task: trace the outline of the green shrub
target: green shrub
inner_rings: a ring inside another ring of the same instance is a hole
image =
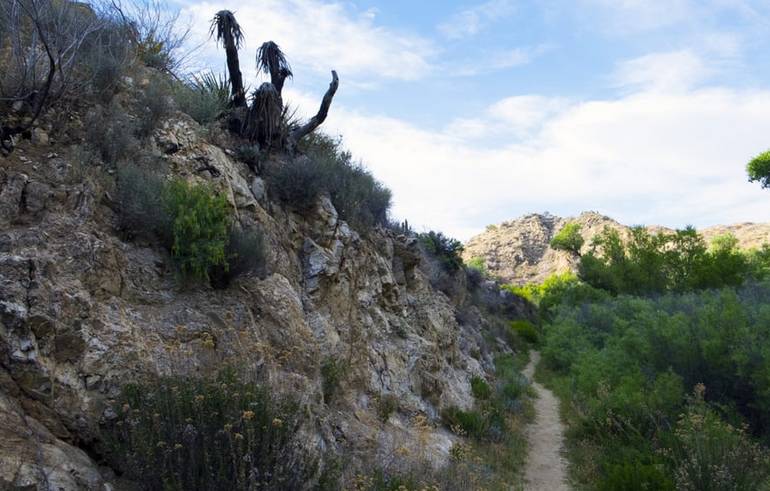
[[[160,176],[144,171],[134,165],[120,165],[117,170],[117,189],[116,196],[120,212],[118,216],[120,228],[130,235],[144,234],[146,236],[158,235],[164,243],[170,246],[171,240],[170,232],[173,218],[166,208],[163,199],[165,184]]]
[[[461,257],[463,246],[461,242],[455,239],[445,236],[442,232],[428,231],[430,232],[420,234],[419,239],[425,250],[431,255],[437,259],[444,270],[448,272],[457,272],[463,265],[463,261]]]
[[[760,182],[762,188],[770,188],[770,150],[762,153],[750,161],[747,165],[747,171],[750,182]]]
[[[652,234],[642,227],[634,227],[631,232],[631,239],[625,245],[616,230],[607,228],[593,240],[591,251],[581,257],[579,268],[580,279],[594,287],[616,294],[648,295],[671,291],[679,292],[739,285],[747,278],[752,276],[750,255],[737,249],[737,241],[730,237],[719,237],[710,249],[700,234],[691,227],[669,233]]]
[[[225,250],[226,266],[220,265],[212,267],[210,273],[212,285],[219,288],[227,287],[234,278],[245,274],[254,273],[260,276],[264,276],[266,269],[264,237],[258,229],[245,230],[232,226],[230,230]]]
[[[567,251],[577,255],[580,255],[580,250],[584,243],[584,240],[581,234],[581,225],[575,222],[569,222],[553,237],[549,245],[554,249]]]
[[[262,167],[262,154],[259,145],[242,145],[235,150],[237,159],[247,164],[252,171],[261,176],[263,170]]]
[[[208,72],[200,75],[194,75],[187,81],[175,84],[172,94],[179,110],[189,115],[200,124],[207,124],[214,121],[227,110],[230,99],[230,84],[226,78]]]
[[[378,399],[378,403],[377,410],[380,420],[384,423],[388,421],[390,417],[394,412],[398,410],[399,406],[399,401],[396,395],[392,394],[382,394]]]
[[[204,184],[192,184],[180,179],[165,183],[159,176],[130,165],[118,167],[117,197],[120,227],[130,236],[143,235],[148,238],[154,236],[169,250],[182,275],[191,279],[210,280],[213,287],[224,288],[239,275],[254,273],[261,275],[265,274],[265,245],[262,233],[258,229],[242,230],[231,224],[230,208],[225,196]]]
[[[133,121],[118,107],[113,104],[105,108],[98,108],[86,116],[84,127],[86,143],[100,156],[103,162],[114,165],[119,162],[132,160],[139,154],[139,144],[135,137],[136,127]]]
[[[160,76],[156,76],[151,79],[149,83],[140,94],[136,102],[137,122],[137,135],[141,137],[148,137],[160,124],[171,112],[172,108],[170,100],[171,96],[171,89],[168,81]]]
[[[487,382],[482,378],[474,375],[471,379],[471,389],[472,393],[476,399],[486,400],[490,398],[492,394],[491,388]]]
[[[340,362],[332,357],[327,358],[321,366],[322,388],[324,400],[327,404],[332,401],[339,387],[346,368],[344,363]]]
[[[539,334],[537,328],[530,322],[526,320],[518,320],[510,322],[510,328],[526,341],[530,343],[537,343],[539,338]]]
[[[482,257],[474,257],[467,261],[466,266],[467,268],[472,269],[478,271],[483,275],[487,275],[487,268],[485,259]]]
[[[301,143],[301,149],[307,155],[292,160],[276,168],[268,169],[267,176],[268,185],[279,200],[301,212],[312,210],[321,194],[328,194],[340,217],[357,230],[364,232],[377,225],[386,225],[391,204],[391,192],[360,164],[354,162],[350,153],[341,149],[341,142],[320,134],[315,134]]]
[[[769,489],[770,485],[770,454],[756,442],[752,441],[744,428],[736,428],[722,420],[703,400],[703,387],[697,389],[686,413],[680,419],[675,429],[676,440],[673,453],[674,473],[678,490],[716,491]]]
[[[621,296],[558,311],[553,321],[545,327],[542,352],[544,365],[553,371],[552,378],[571,417],[571,438],[594,444],[603,470],[599,478],[610,490],[629,479],[657,479],[653,466],[676,484],[676,489],[762,489],[769,476],[768,453],[753,441],[752,435],[767,442],[770,420],[770,373],[767,369],[770,352],[761,348],[770,334],[770,313],[766,299],[770,297],[770,284],[749,284],[738,289],[728,288],[690,293],[673,293],[651,298]],[[703,380],[708,384],[707,400],[702,397],[704,389],[699,385],[700,399],[688,400],[684,387],[698,386]],[[750,431],[739,426],[742,420],[748,423]]]
[[[266,178],[268,189],[279,201],[302,213],[312,210],[316,204],[319,197],[325,190],[323,173],[321,168],[308,158],[299,157],[288,161],[278,166],[267,169]]]
[[[605,471],[606,477],[600,482],[598,487],[599,491],[615,491],[619,490],[628,491],[674,491],[675,488],[672,481],[666,474],[662,468],[662,464],[644,464],[637,461],[617,464],[613,464]]]
[[[309,481],[316,468],[314,459],[300,447],[294,436],[300,424],[298,406],[294,401],[273,398],[267,388],[240,381],[232,371],[225,371],[215,380],[180,378],[166,378],[144,384],[127,384],[111,409],[117,417],[106,422],[102,429],[107,462],[145,489],[171,490],[192,489],[228,489],[245,491],[258,488],[277,489],[299,489]]]
[[[228,243],[230,228],[230,214],[229,205],[225,196],[215,192],[204,184],[190,184],[181,179],[170,182],[164,194],[165,204],[174,219],[172,225],[173,242],[171,252],[182,274],[193,279],[208,280],[211,268],[220,267],[228,268],[226,249]]]
[[[452,428],[459,428],[468,436],[475,439],[480,440],[487,436],[488,422],[480,412],[472,410],[464,411],[456,407],[450,407],[442,411],[442,419],[447,427]]]

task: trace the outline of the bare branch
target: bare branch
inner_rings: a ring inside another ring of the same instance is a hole
[[[339,85],[339,80],[336,71],[332,70],[332,80],[327,91],[324,96],[320,107],[318,113],[305,124],[296,128],[290,132],[288,144],[289,150],[293,151],[299,141],[313,131],[324,122],[327,117],[331,103]]]

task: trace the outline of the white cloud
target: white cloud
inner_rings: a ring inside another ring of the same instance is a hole
[[[258,47],[263,41],[275,40],[288,55],[292,64],[326,75],[332,67],[339,70],[341,75],[350,77],[369,76],[411,80],[421,78],[432,70],[428,60],[433,51],[432,43],[421,37],[392,31],[376,24],[376,10],[357,12],[340,3],[329,3],[316,0],[234,0],[228,3],[197,2],[188,4],[182,12],[192,18],[193,34],[201,42],[205,41],[203,55],[210,60],[220,60],[224,66],[224,52],[208,40],[208,28],[210,20],[217,11],[224,8],[234,11],[246,37],[246,43],[241,52],[242,71],[247,78],[253,78],[253,60]]]
[[[490,0],[470,8],[465,9],[455,14],[447,21],[439,25],[438,29],[449,39],[459,39],[471,36],[477,34],[487,26],[493,22],[511,14],[517,9],[514,1],[510,0]]]
[[[537,46],[527,47],[520,47],[504,50],[499,50],[495,51],[490,54],[482,53],[476,55],[472,61],[468,61],[457,63],[453,63],[450,68],[445,68],[445,71],[454,76],[475,76],[489,73],[505,69],[529,64],[535,59],[552,49],[552,45],[548,44],[542,44]]]
[[[585,9],[589,9],[594,12],[587,15],[595,15],[597,9],[602,15],[601,23],[607,28],[612,31],[627,33],[646,31],[663,28],[683,22],[694,17],[697,8],[702,8],[704,4],[695,5],[692,0],[583,0],[579,2]]]
[[[434,227],[464,239],[491,223],[532,211],[547,210],[573,214],[585,209],[597,209],[628,223],[658,223],[677,227],[690,223],[703,226],[719,222],[770,221],[770,194],[747,182],[743,163],[770,144],[767,136],[770,132],[770,93],[713,89],[674,93],[641,92],[613,100],[573,103],[530,96],[503,100],[490,108],[486,117],[465,121],[479,133],[500,130],[501,121],[510,120],[509,135],[492,146],[479,146],[450,127],[436,132],[393,118],[369,115],[339,107],[333,108],[325,130],[344,135],[346,145],[372,169],[394,192],[396,215],[422,227]],[[520,137],[522,128],[530,128],[525,142]]]
[[[712,69],[706,65],[702,59],[689,50],[680,50],[671,52],[650,54],[619,63],[612,78],[613,85],[620,88],[663,91],[682,90],[688,89],[705,79],[713,73]]]

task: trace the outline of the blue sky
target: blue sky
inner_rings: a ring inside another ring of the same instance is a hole
[[[313,114],[335,68],[342,83],[324,130],[342,135],[346,146],[394,191],[394,216],[408,219],[420,230],[433,228],[465,240],[486,226],[530,212],[547,210],[564,216],[595,209],[630,224],[707,225],[730,222],[770,221],[770,192],[746,182],[744,163],[770,144],[770,2],[753,0],[491,0],[487,2],[267,0],[232,0],[225,2],[181,0],[182,15],[192,20],[194,39],[205,42],[209,20],[218,9],[233,9],[247,36],[240,58],[246,79],[257,84],[252,64],[257,46],[270,38],[282,46],[293,66],[296,78],[285,88],[285,99],[303,114]],[[208,41],[199,53],[205,67],[224,70],[224,52]]]

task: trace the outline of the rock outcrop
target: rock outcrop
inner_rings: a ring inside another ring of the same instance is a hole
[[[436,423],[441,409],[452,405],[467,409],[472,403],[470,377],[493,371],[492,357],[484,347],[485,319],[480,315],[460,326],[456,301],[433,289],[419,266],[423,254],[415,240],[380,228],[364,238],[341,221],[329,199],[321,199],[315,211],[301,217],[269,201],[265,183],[221,147],[208,142],[197,124],[179,113],[154,134],[153,151],[168,167],[167,174],[211,183],[228,195],[241,223],[256,225],[265,233],[268,276],[239,278],[226,290],[180,284],[164,251],[152,244],[125,240],[116,229],[114,181],[108,169],[79,161],[77,147],[23,141],[9,158],[0,161],[0,489],[111,489],[116,483],[114,474],[99,466],[99,423],[114,416],[112,404],[123,383],[154,375],[206,376],[226,366],[234,366],[278,390],[298,395],[312,417],[304,438],[308,448],[351,456],[391,454],[397,448],[419,447],[438,465],[446,461],[455,436]],[[328,359],[343,361],[346,368],[335,401],[324,401],[320,368]],[[399,409],[384,423],[377,414],[376,401],[386,395],[396,396]],[[428,431],[413,432],[414,417],[428,418]]]
[[[551,240],[566,223],[575,222],[581,224],[581,233],[585,240],[583,251],[588,251],[592,239],[606,227],[618,230],[626,238],[631,228],[596,212],[585,212],[576,217],[561,218],[547,213],[541,214],[531,214],[497,225],[488,226],[486,231],[470,239],[465,246],[463,257],[467,261],[473,258],[483,258],[490,273],[505,282],[515,284],[538,283],[554,273],[576,270],[577,258],[568,252],[555,250],[549,246]],[[734,225],[709,227],[699,231],[707,241],[726,233],[732,233],[738,239],[739,247],[746,248],[760,247],[764,244],[770,243],[770,224],[743,223]],[[648,226],[651,232],[672,231],[667,228],[658,226]]]

